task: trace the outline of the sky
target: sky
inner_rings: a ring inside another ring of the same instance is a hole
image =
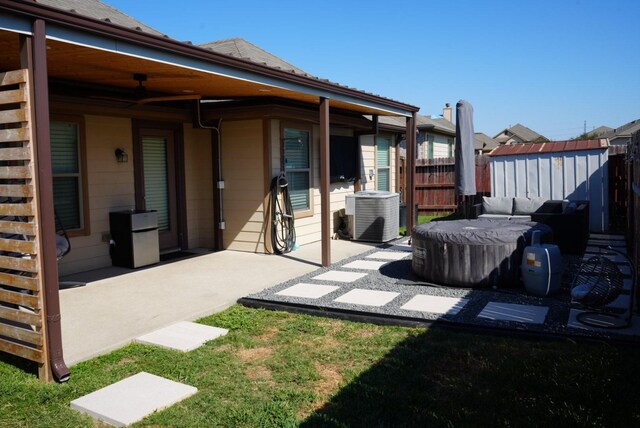
[[[196,44],[237,37],[243,38],[313,75],[420,107],[420,114],[438,116],[447,102],[454,107],[458,100],[465,99],[473,105],[475,131],[493,136],[518,122],[553,140],[569,139],[603,125],[615,128],[640,117],[640,0],[404,0],[396,2],[373,0],[197,0],[165,1],[102,0],[118,9],[175,39]]]

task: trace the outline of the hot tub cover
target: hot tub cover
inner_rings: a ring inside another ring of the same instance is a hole
[[[540,230],[542,237],[549,237],[552,233],[550,228],[544,224],[531,222],[516,222],[505,220],[473,219],[475,220],[439,221],[427,223],[416,227],[413,232],[413,236],[428,238],[442,243],[472,245],[491,245],[516,242],[522,239],[529,241],[533,230]]]

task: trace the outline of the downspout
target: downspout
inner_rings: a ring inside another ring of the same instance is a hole
[[[43,282],[49,354],[49,359],[53,375],[58,382],[64,382],[70,379],[70,371],[64,362],[62,342],[57,259],[56,255],[54,209],[49,112],[48,83],[45,21],[38,19],[33,22],[33,44],[32,48],[33,56],[32,62],[33,74],[35,121],[37,159],[41,230],[40,235],[42,240],[40,250],[43,261]]]
[[[216,210],[216,204],[218,208],[217,213],[218,222],[217,226],[218,232],[214,238],[216,250],[223,250],[223,245],[222,232],[225,228],[223,204],[223,199],[224,181],[222,175],[221,148],[221,136],[220,129],[222,121],[220,118],[216,126],[206,125],[203,124],[201,116],[201,101],[197,99],[196,104],[197,118],[198,124],[201,128],[213,130],[215,134],[215,147],[212,147],[212,157],[215,149],[217,152],[217,158],[214,166],[216,173],[213,179],[214,181],[214,188],[217,189],[218,197],[217,205],[214,200],[214,213]]]

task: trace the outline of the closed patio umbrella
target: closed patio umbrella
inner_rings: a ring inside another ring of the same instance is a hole
[[[459,204],[466,200],[464,196],[476,194],[475,168],[474,141],[473,110],[472,104],[464,100],[460,100],[456,105],[456,134],[455,157],[456,198]]]

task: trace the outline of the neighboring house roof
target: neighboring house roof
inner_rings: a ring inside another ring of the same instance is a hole
[[[613,129],[607,133],[602,136],[611,140],[617,138],[628,138],[634,133],[640,130],[640,119],[638,119],[630,122],[617,128]]]
[[[203,48],[212,50],[219,53],[251,61],[257,63],[266,65],[273,68],[278,68],[286,71],[290,71],[299,74],[308,75],[308,73],[276,56],[253,44],[242,38],[231,38],[233,39],[220,40],[198,45]]]
[[[456,129],[454,124],[443,118],[432,118],[431,116],[417,115],[416,120],[416,126],[419,131],[431,131],[446,134],[452,136],[456,136]],[[406,125],[406,119],[402,117],[386,116],[379,116],[379,124],[394,127],[405,129]],[[368,119],[371,120],[371,116],[364,116]]]
[[[510,138],[504,136],[500,137],[503,133],[507,132],[510,136],[511,135],[515,136],[526,142],[530,142],[535,141],[541,138],[547,139],[542,135],[519,123],[509,128],[506,128],[494,136],[497,141],[502,142],[506,141]]]
[[[492,150],[498,146],[499,144],[497,141],[485,134],[480,132],[476,132],[475,137],[474,146],[475,150],[481,150],[485,151]]]
[[[606,126],[601,126],[599,127],[594,129],[590,132],[587,132],[588,135],[592,135],[600,137],[603,136],[611,131],[613,131],[613,128]]]
[[[502,156],[545,153],[591,150],[598,150],[607,149],[609,146],[608,139],[581,140],[559,141],[551,141],[539,143],[505,145],[501,145],[492,150],[489,156]]]
[[[37,3],[76,13],[81,15],[111,23],[132,29],[156,35],[162,36],[163,33],[131,17],[109,5],[98,0],[38,0]]]

